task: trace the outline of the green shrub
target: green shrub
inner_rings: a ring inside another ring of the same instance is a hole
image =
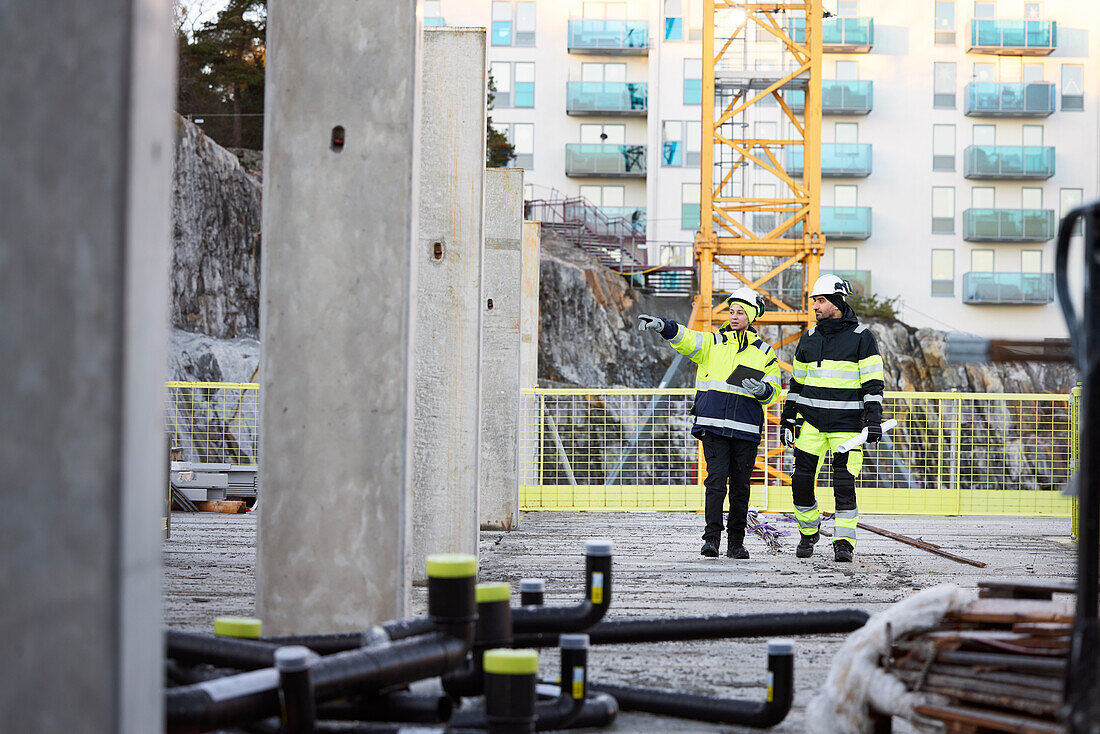
[[[859,317],[896,318],[897,313],[896,304],[900,297],[887,298],[872,294],[862,294],[854,293],[848,299],[849,303]]]

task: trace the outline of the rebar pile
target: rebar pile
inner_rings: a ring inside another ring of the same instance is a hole
[[[912,691],[931,693],[946,697],[948,703],[918,706],[917,714],[943,722],[947,732],[1028,732],[1034,734],[1065,732],[1062,716],[1063,689],[1074,616],[1073,598],[1054,598],[1054,594],[1073,593],[1073,585],[1000,582],[982,582],[980,597],[962,610],[948,615],[937,629],[903,636],[892,644],[890,658],[883,664]]]

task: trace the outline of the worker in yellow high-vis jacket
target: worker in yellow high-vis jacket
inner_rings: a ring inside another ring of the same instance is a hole
[[[785,446],[794,447],[795,465],[792,480],[793,501],[800,534],[796,555],[800,558],[810,557],[819,538],[820,516],[815,495],[816,478],[825,454],[832,449],[833,484],[836,507],[833,546],[835,561],[851,563],[855,546],[858,515],[855,481],[862,467],[863,450],[857,447],[845,453],[834,452],[841,444],[867,430],[867,443],[877,442],[882,436],[882,400],[884,384],[883,362],[872,332],[857,321],[856,315],[845,300],[851,291],[849,283],[833,275],[824,275],[815,282],[811,292],[817,325],[801,337],[794,355],[792,377],[781,421],[781,439]]]
[[[745,560],[750,556],[743,545],[750,492],[750,480],[762,435],[764,408],[777,402],[780,395],[780,372],[775,352],[749,325],[764,311],[765,300],[750,288],[739,288],[728,297],[729,321],[717,332],[693,331],[673,321],[641,314],[639,328],[653,330],[669,341],[673,348],[697,364],[696,393],[692,413],[695,417],[691,433],[701,441],[706,462],[705,525],[701,556],[717,557],[723,525],[722,512],[728,485],[729,501],[726,557]]]

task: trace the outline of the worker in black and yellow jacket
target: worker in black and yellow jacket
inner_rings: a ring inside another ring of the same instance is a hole
[[[792,483],[793,502],[800,533],[796,554],[800,558],[810,557],[819,538],[820,516],[815,495],[816,477],[826,453],[833,449],[833,487],[836,507],[833,542],[834,557],[837,562],[852,562],[859,514],[854,482],[863,464],[863,451],[859,446],[845,453],[834,452],[841,444],[867,430],[867,443],[877,442],[882,436],[883,363],[873,333],[858,322],[856,315],[845,299],[852,292],[848,283],[834,275],[823,275],[816,281],[811,292],[817,325],[801,337],[794,355],[792,377],[781,421],[781,441],[794,449],[795,461]]]
[[[764,423],[764,408],[777,402],[780,395],[780,372],[775,353],[749,325],[765,310],[765,300],[749,288],[739,288],[728,297],[729,321],[717,332],[693,331],[673,321],[641,314],[639,330],[654,330],[670,342],[672,347],[697,364],[696,393],[692,412],[695,417],[691,434],[701,441],[706,462],[705,525],[701,555],[717,558],[722,529],[722,512],[728,485],[730,502],[727,529],[727,557],[741,559],[749,558],[744,541],[751,478]]]

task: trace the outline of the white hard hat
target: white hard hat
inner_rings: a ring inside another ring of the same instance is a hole
[[[766,302],[764,297],[747,287],[742,287],[733,291],[726,299],[727,306],[735,302],[742,303],[754,309],[754,313],[749,314],[750,322],[759,317],[766,309]]]
[[[845,298],[853,292],[849,282],[831,274],[827,274],[819,277],[814,284],[810,294],[811,297],[826,296],[838,294]]]

